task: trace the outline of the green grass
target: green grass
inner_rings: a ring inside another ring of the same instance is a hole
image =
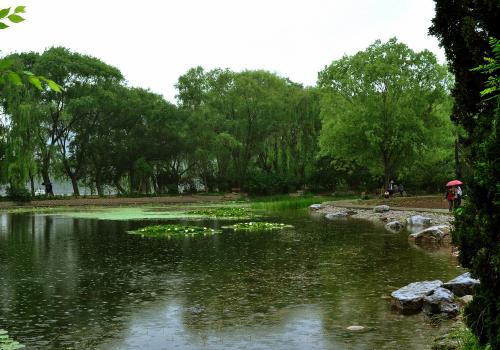
[[[491,345],[481,346],[477,338],[470,329],[466,327],[463,323],[459,322],[458,324],[452,327],[447,335],[439,337],[435,341],[435,345],[431,348],[436,349],[445,349],[452,348],[458,350],[492,350]]]
[[[140,235],[141,237],[154,238],[179,238],[201,236],[206,236],[221,232],[220,231],[206,227],[196,226],[190,226],[174,224],[165,224],[163,225],[153,225],[142,228],[135,231],[130,231],[127,233],[131,234]]]
[[[327,196],[314,196],[310,195],[293,197],[288,195],[280,195],[282,196],[259,197],[253,198],[250,205],[252,209],[273,211],[274,210],[299,209],[306,208],[312,204],[321,203],[326,201],[330,201],[336,199],[335,197]]]

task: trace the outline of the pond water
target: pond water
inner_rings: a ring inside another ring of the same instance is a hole
[[[228,223],[223,221],[151,220],[101,220],[49,214],[0,214],[0,326],[31,349],[395,349],[429,349],[433,338],[442,331],[422,315],[402,316],[391,310],[389,302],[382,297],[413,281],[435,279],[448,280],[463,272],[448,255],[430,254],[409,246],[406,235],[388,233],[382,227],[364,221],[348,220],[329,221],[312,217],[305,211],[282,211],[267,219],[294,225],[296,229],[282,232],[234,232],[225,230],[219,235],[176,240],[147,239],[125,233],[152,223],[163,222],[220,226]],[[353,324],[366,327],[363,332],[351,332],[345,329]]]

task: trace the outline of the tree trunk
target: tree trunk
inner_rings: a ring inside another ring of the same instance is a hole
[[[79,189],[76,176],[74,175],[76,174],[71,174],[69,175],[70,177],[73,189],[73,194],[75,197],[79,197],[80,196]]]
[[[31,192],[32,197],[35,197],[35,190],[34,181],[34,177],[31,173],[31,171],[29,175],[30,180]]]
[[[458,136],[455,141],[455,172],[457,180],[462,178],[462,168],[460,160],[460,154],[459,149],[460,145],[459,143]]]
[[[42,176],[44,187],[45,185],[46,193],[44,193],[48,196],[53,196],[54,194],[54,190],[53,192],[51,185],[49,188],[48,185],[49,183],[50,185],[49,166],[49,162],[44,159],[42,166]]]

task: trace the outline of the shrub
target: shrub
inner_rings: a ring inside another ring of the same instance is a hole
[[[9,199],[16,202],[23,203],[30,202],[31,200],[31,194],[29,190],[23,187],[12,187],[12,186],[7,189],[7,195]]]

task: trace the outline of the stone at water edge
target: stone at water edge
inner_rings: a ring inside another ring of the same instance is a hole
[[[385,228],[390,231],[396,231],[394,232],[400,231],[403,227],[403,225],[398,221],[391,221],[385,225]]]
[[[390,207],[387,205],[377,205],[379,206],[375,206],[373,210],[378,213],[386,212],[390,210]]]
[[[408,285],[399,289],[391,294],[391,304],[401,312],[404,313],[415,313],[420,311],[423,305],[423,298],[430,293],[436,289],[442,286],[443,282],[439,280],[432,281],[415,282]]]
[[[434,226],[430,227],[418,232],[410,234],[408,237],[409,241],[416,244],[439,244],[444,242],[447,236],[449,236],[450,231],[450,227],[447,225],[440,225],[438,226]]]
[[[425,217],[421,215],[414,215],[406,219],[408,225],[413,226],[430,226],[432,221],[432,219],[428,217]]]
[[[340,218],[344,218],[348,217],[347,213],[343,212],[337,212],[335,213],[330,213],[325,215],[325,218],[331,220],[337,219]]]
[[[474,287],[480,283],[480,281],[471,277],[470,272],[467,272],[463,274],[445,283],[444,283],[443,287],[448,289],[456,295],[460,297],[473,294]]]
[[[353,325],[346,328],[346,329],[350,331],[360,331],[365,329],[365,327],[357,325]]]
[[[428,315],[443,314],[450,318],[454,317],[458,314],[459,310],[459,306],[454,300],[454,294],[447,289],[440,287],[431,292],[429,295],[424,296],[423,301],[423,305],[422,310]]]
[[[322,205],[320,204],[313,204],[309,206],[310,211],[311,210],[315,210],[314,211],[318,210],[322,208]]]
[[[462,303],[466,305],[466,304],[470,303],[473,299],[473,296],[471,295],[464,295],[464,296],[459,298]]]

